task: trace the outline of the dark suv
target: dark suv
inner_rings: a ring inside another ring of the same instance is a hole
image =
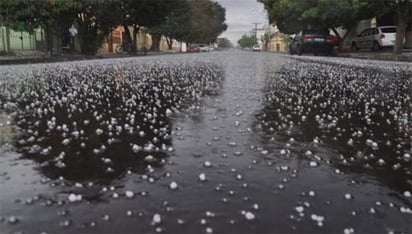
[[[308,30],[305,30],[297,34],[291,38],[292,40],[289,46],[289,50],[290,54],[296,54],[300,55],[304,53],[313,53],[316,55],[320,53],[326,53],[332,55],[334,51],[334,47],[338,45],[337,37],[330,34],[328,29],[312,29]]]

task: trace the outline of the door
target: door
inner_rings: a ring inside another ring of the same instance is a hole
[[[374,29],[370,29],[368,33],[367,39],[365,41],[365,48],[370,49],[372,48],[375,41],[375,39],[378,35],[378,29],[376,28],[372,28]]]
[[[367,38],[368,35],[370,30],[368,29],[367,29],[362,32],[361,32],[356,41],[357,47],[362,49],[365,48],[366,44]]]

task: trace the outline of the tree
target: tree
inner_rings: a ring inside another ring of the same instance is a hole
[[[372,0],[363,0],[367,2],[367,11],[372,12],[374,17],[379,17],[388,13],[392,13],[396,15],[396,21],[397,29],[395,43],[393,52],[396,54],[401,54],[403,47],[403,43],[406,36],[406,32],[407,26],[412,24],[412,0],[382,0],[378,1]]]
[[[217,43],[219,48],[232,48],[233,46],[233,45],[229,39],[225,37],[223,38],[219,38],[217,39]]]
[[[213,23],[213,27],[207,41],[208,43],[212,43],[216,42],[219,35],[226,30],[228,26],[225,22],[226,18],[226,12],[225,8],[220,5],[219,3],[215,2],[214,1],[212,6],[213,10],[213,15],[212,19]]]
[[[329,28],[333,30],[336,35],[339,39],[340,45],[342,48],[343,43],[346,38],[350,33],[357,25],[360,20],[367,19],[374,17],[374,13],[367,10],[368,5],[366,1],[362,0],[317,0],[314,6],[309,9],[305,10],[302,15],[302,18],[305,22],[313,27],[318,26],[325,28]],[[346,29],[346,33],[342,35],[335,29],[341,26]]]
[[[191,10],[190,6],[186,0],[173,0],[173,3],[169,10],[168,14],[165,17],[165,21],[158,25],[152,27],[149,31],[152,34],[159,34],[163,35],[166,39],[167,44],[169,49],[172,49],[172,44],[174,39],[178,40],[182,40],[185,36],[190,30],[190,24],[191,16],[190,12]]]
[[[305,1],[295,0],[257,0],[263,3],[269,14],[269,18],[270,22],[276,24],[280,30],[285,33],[295,33],[308,27],[315,28],[328,28],[332,29],[340,40],[341,46],[346,37],[357,24],[359,20],[372,18],[374,14],[367,10],[368,3],[364,0],[309,0]],[[336,28],[341,26],[347,29],[346,34],[340,35]]]
[[[268,44],[269,46],[270,40],[276,35],[274,34],[269,33],[271,32],[266,32],[262,37],[261,39],[263,43],[263,49],[266,50],[268,49]]]
[[[174,39],[187,42],[188,43],[204,43],[206,44],[216,42],[218,36],[227,29],[227,25],[225,23],[225,9],[219,4],[210,0],[169,0],[171,4],[163,22],[150,28],[149,32],[153,35],[156,34],[165,36],[170,50]]]
[[[342,44],[347,36],[360,20],[378,17],[390,11],[395,11],[398,17],[397,21],[397,37],[394,49],[394,53],[400,53],[402,49],[402,45],[406,27],[411,22],[412,12],[412,0],[320,0],[259,0],[257,1],[263,3],[265,8],[268,12],[270,23],[276,24],[280,30],[285,33],[294,33],[301,30],[305,27],[318,27],[331,28],[339,38]],[[341,26],[348,30],[345,35],[340,35],[335,28]]]
[[[121,13],[121,24],[125,30],[126,42],[131,44],[132,52],[136,52],[137,35],[142,26],[143,26],[149,29],[155,26],[160,25],[166,21],[166,17],[176,1],[174,0],[120,0]],[[158,50],[161,34],[157,33],[157,31],[152,31],[152,39],[153,41],[151,50]],[[129,31],[129,25],[133,29]]]
[[[61,41],[60,39],[63,33],[67,31],[72,24],[76,23],[79,28],[79,36],[81,51],[83,54],[94,55],[102,44],[104,38],[110,33],[113,28],[119,24],[119,2],[113,1],[81,0],[68,0],[64,1],[52,0],[30,0],[24,1],[2,0],[0,4],[0,14],[6,19],[7,25],[24,25],[26,30],[30,32],[35,28],[40,26],[45,29],[48,47],[48,51],[52,51],[56,49],[55,53],[60,54]],[[58,38],[56,46],[52,45],[52,35]]]
[[[396,7],[397,21],[397,31],[394,49],[394,53],[397,54],[401,54],[402,52],[403,46],[403,42],[405,37],[407,25],[412,23],[412,1],[410,0],[395,0]]]
[[[120,11],[119,4],[113,1],[91,1],[73,0],[73,4],[77,10],[75,19],[77,24],[79,28],[79,38],[81,50],[82,53],[88,55],[95,55],[100,47],[105,37],[120,23],[119,18]]]
[[[190,43],[198,42],[205,43],[211,43],[216,42],[218,36],[227,29],[227,25],[225,23],[225,10],[219,3],[208,0],[188,0],[191,8],[190,28],[184,39],[185,42]]]
[[[69,1],[35,0],[20,1],[8,0],[2,0],[0,3],[0,13],[3,19],[4,24],[14,29],[18,29],[26,31],[33,32],[35,28],[41,27],[45,29],[47,45],[47,50],[51,52],[54,47],[52,44],[52,34],[59,38],[63,31],[68,29],[72,24],[74,19],[74,5]],[[56,46],[56,53],[60,53],[60,40],[58,40],[58,44]]]
[[[238,44],[239,44],[241,48],[251,48],[252,46],[257,44],[257,38],[254,36],[243,35],[241,38],[241,39],[238,40]]]
[[[303,1],[295,0],[257,0],[263,4],[268,13],[269,21],[271,24],[275,24],[279,29],[281,31],[288,34],[292,34],[297,32],[301,30],[305,27],[306,21],[305,23],[302,16],[305,10],[312,8],[316,5],[316,0],[307,0]]]

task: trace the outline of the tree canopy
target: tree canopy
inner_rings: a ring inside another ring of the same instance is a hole
[[[254,35],[252,36],[247,35],[243,35],[238,41],[239,46],[242,48],[250,48],[257,44],[257,39]]]
[[[132,49],[136,50],[137,33],[143,26],[152,34],[153,44],[152,49],[157,50],[162,35],[171,40],[175,39],[187,42],[208,43],[215,42],[217,38],[228,27],[225,23],[225,9],[217,2],[210,0],[115,0],[108,1],[90,0],[1,0],[0,5],[0,13],[3,24],[16,28],[22,28],[29,32],[40,26],[48,32],[59,38],[62,30],[67,30],[73,23],[79,27],[79,37],[81,44],[81,52],[87,54],[95,54],[100,46],[105,36],[109,34],[114,27],[121,25],[125,31],[126,41],[132,44]],[[49,37],[47,41],[53,41]]]
[[[119,18],[115,17],[119,15],[119,6],[115,2],[109,1],[90,1],[86,2],[77,0],[76,7],[76,13],[75,21],[79,28],[79,36],[81,51],[83,54],[90,55],[94,55],[100,47],[104,39],[120,22]]]
[[[227,29],[227,25],[225,23],[225,10],[219,3],[208,0],[188,0],[191,7],[190,15],[191,14],[190,28],[183,40],[189,43],[211,43],[216,42],[217,38],[221,33]]]
[[[217,43],[219,48],[232,48],[233,46],[233,45],[229,39],[225,37],[223,38],[219,38],[217,39]]]
[[[341,26],[348,28],[352,28],[360,19],[368,19],[373,17],[373,13],[367,10],[368,4],[367,0],[307,0],[303,1],[299,0],[257,0],[263,3],[269,14],[269,19],[270,23],[276,24],[280,31],[291,34],[301,30],[307,27],[314,27],[333,28]]]
[[[282,32],[290,34],[295,33],[307,27],[321,27],[334,29],[340,26],[345,27],[349,33],[360,20],[369,19],[380,16],[391,11],[397,13],[398,34],[400,39],[397,39],[395,48],[402,45],[402,39],[405,35],[405,31],[406,25],[412,21],[412,0],[321,0],[256,0],[262,3],[267,11],[270,23],[275,24]],[[335,33],[340,39],[344,39],[349,34],[343,35],[339,35],[335,29]]]
[[[220,34],[227,29],[227,25],[225,23],[225,9],[219,3],[209,0],[174,0],[174,4],[169,8],[170,10],[166,16],[163,23],[151,28],[149,31],[153,34],[160,34],[166,37],[170,49],[174,39],[190,43],[203,43],[207,44],[216,42],[217,39]]]

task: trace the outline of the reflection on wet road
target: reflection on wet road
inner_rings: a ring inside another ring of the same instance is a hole
[[[13,66],[0,68],[0,134],[0,181],[1,189],[0,230],[6,232],[63,233],[67,232],[108,233],[142,233],[146,232],[187,233],[264,233],[273,232],[290,233],[411,232],[412,199],[411,140],[411,69],[405,64],[365,64],[355,60],[312,58],[297,60],[293,57],[262,53],[232,52],[212,53],[104,61],[91,61],[83,64],[67,63],[45,66]]]

